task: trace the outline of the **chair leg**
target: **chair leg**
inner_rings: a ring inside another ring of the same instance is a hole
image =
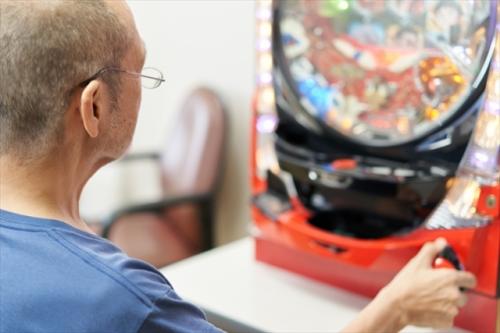
[[[214,243],[213,238],[213,233],[214,225],[213,227],[214,219],[214,213],[213,200],[209,200],[203,204],[201,210],[201,218],[203,234],[203,251],[209,250],[213,247]]]

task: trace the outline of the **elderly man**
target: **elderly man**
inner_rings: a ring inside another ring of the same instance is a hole
[[[141,96],[141,73],[146,52],[129,9],[123,1],[9,1],[1,0],[0,8],[0,332],[215,332],[220,331],[207,322],[201,311],[178,297],[170,284],[157,270],[143,262],[130,258],[110,243],[92,233],[80,216],[78,203],[81,191],[87,181],[100,167],[122,155],[130,143],[136,122]],[[458,289],[474,287],[474,277],[469,273],[445,269],[432,269],[431,263],[445,244],[442,239],[427,245],[345,330],[350,332],[397,331],[409,324],[449,327],[466,298]],[[159,76],[155,84],[162,83]]]

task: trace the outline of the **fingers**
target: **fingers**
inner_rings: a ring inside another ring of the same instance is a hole
[[[444,249],[447,244],[446,240],[443,238],[439,238],[434,241],[425,243],[424,245],[416,256],[415,259],[418,263],[427,267],[431,267],[433,262],[438,254]]]
[[[456,271],[455,274],[455,284],[459,287],[468,288],[466,289],[471,289],[475,287],[477,282],[475,277],[472,273],[468,272],[460,271]]]
[[[441,280],[445,281],[442,288],[446,288],[447,291],[445,295],[448,303],[458,307],[459,308],[463,307],[467,301],[467,297],[465,293],[459,290],[462,288],[466,288],[469,289],[474,288],[476,284],[476,280],[473,274],[469,272],[458,271],[450,269],[440,269],[442,275]]]
[[[467,302],[467,295],[466,297],[465,293],[460,293],[460,295],[457,302],[457,305],[459,308],[464,307]]]

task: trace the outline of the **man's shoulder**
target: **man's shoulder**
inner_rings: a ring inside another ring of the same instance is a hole
[[[87,261],[90,266],[117,281],[113,290],[125,289],[139,299],[146,305],[147,312],[140,328],[139,332],[222,332],[206,321],[205,315],[196,307],[182,300],[175,292],[169,283],[160,272],[150,265],[142,261],[130,258],[108,241],[89,235],[78,233],[56,231],[56,233],[62,233],[58,239],[63,243],[67,242],[71,246],[84,246],[78,256]]]
[[[0,226],[3,230],[2,235],[5,239],[2,245],[4,264],[21,260],[27,263],[32,263],[32,268],[43,271],[46,278],[61,279],[65,277],[50,273],[61,270],[74,272],[74,276],[82,276],[77,282],[84,288],[98,284],[109,289],[108,292],[115,292],[130,295],[148,307],[158,298],[168,293],[172,288],[169,282],[152,266],[142,261],[129,257],[113,244],[107,240],[95,235],[75,228],[63,222],[27,216],[0,210]]]
[[[156,269],[141,261],[130,258],[111,243],[101,238],[64,225],[60,222],[10,215],[4,213],[0,215],[0,285],[2,285],[2,306],[0,306],[0,331],[29,331],[28,324],[37,326],[42,331],[60,331],[75,332],[100,331],[104,328],[118,332],[138,332],[144,321],[156,308],[155,302],[160,298],[169,297],[171,290],[169,283]],[[24,317],[22,323],[14,319]],[[43,318],[54,318],[48,322]]]
[[[55,240],[81,260],[82,265],[87,265],[89,269],[95,270],[107,278],[113,281],[113,285],[118,289],[122,289],[131,294],[147,306],[150,306],[158,298],[163,296],[171,291],[172,287],[168,281],[159,271],[149,264],[143,261],[129,257],[112,243],[107,240],[97,236],[77,231],[65,230],[56,230],[51,231],[55,235]]]
[[[196,307],[182,300],[175,292],[167,280],[155,268],[144,262],[129,257],[110,242],[95,235],[81,231],[61,222],[6,213],[0,210],[0,254],[1,260],[0,285],[4,286],[2,293],[2,306],[0,306],[0,331],[31,331],[26,325],[35,325],[41,331],[90,332],[107,330],[117,332],[221,332],[206,321],[204,314]],[[21,323],[15,318],[24,318]],[[55,318],[50,322],[44,318]]]

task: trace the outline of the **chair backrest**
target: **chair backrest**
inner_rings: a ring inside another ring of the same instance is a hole
[[[224,143],[226,135],[226,115],[220,99],[211,89],[201,87],[194,90],[186,99],[182,108],[178,114],[174,127],[162,153],[161,162],[163,185],[167,195],[211,194],[216,188],[221,172],[221,162],[224,156]]]

